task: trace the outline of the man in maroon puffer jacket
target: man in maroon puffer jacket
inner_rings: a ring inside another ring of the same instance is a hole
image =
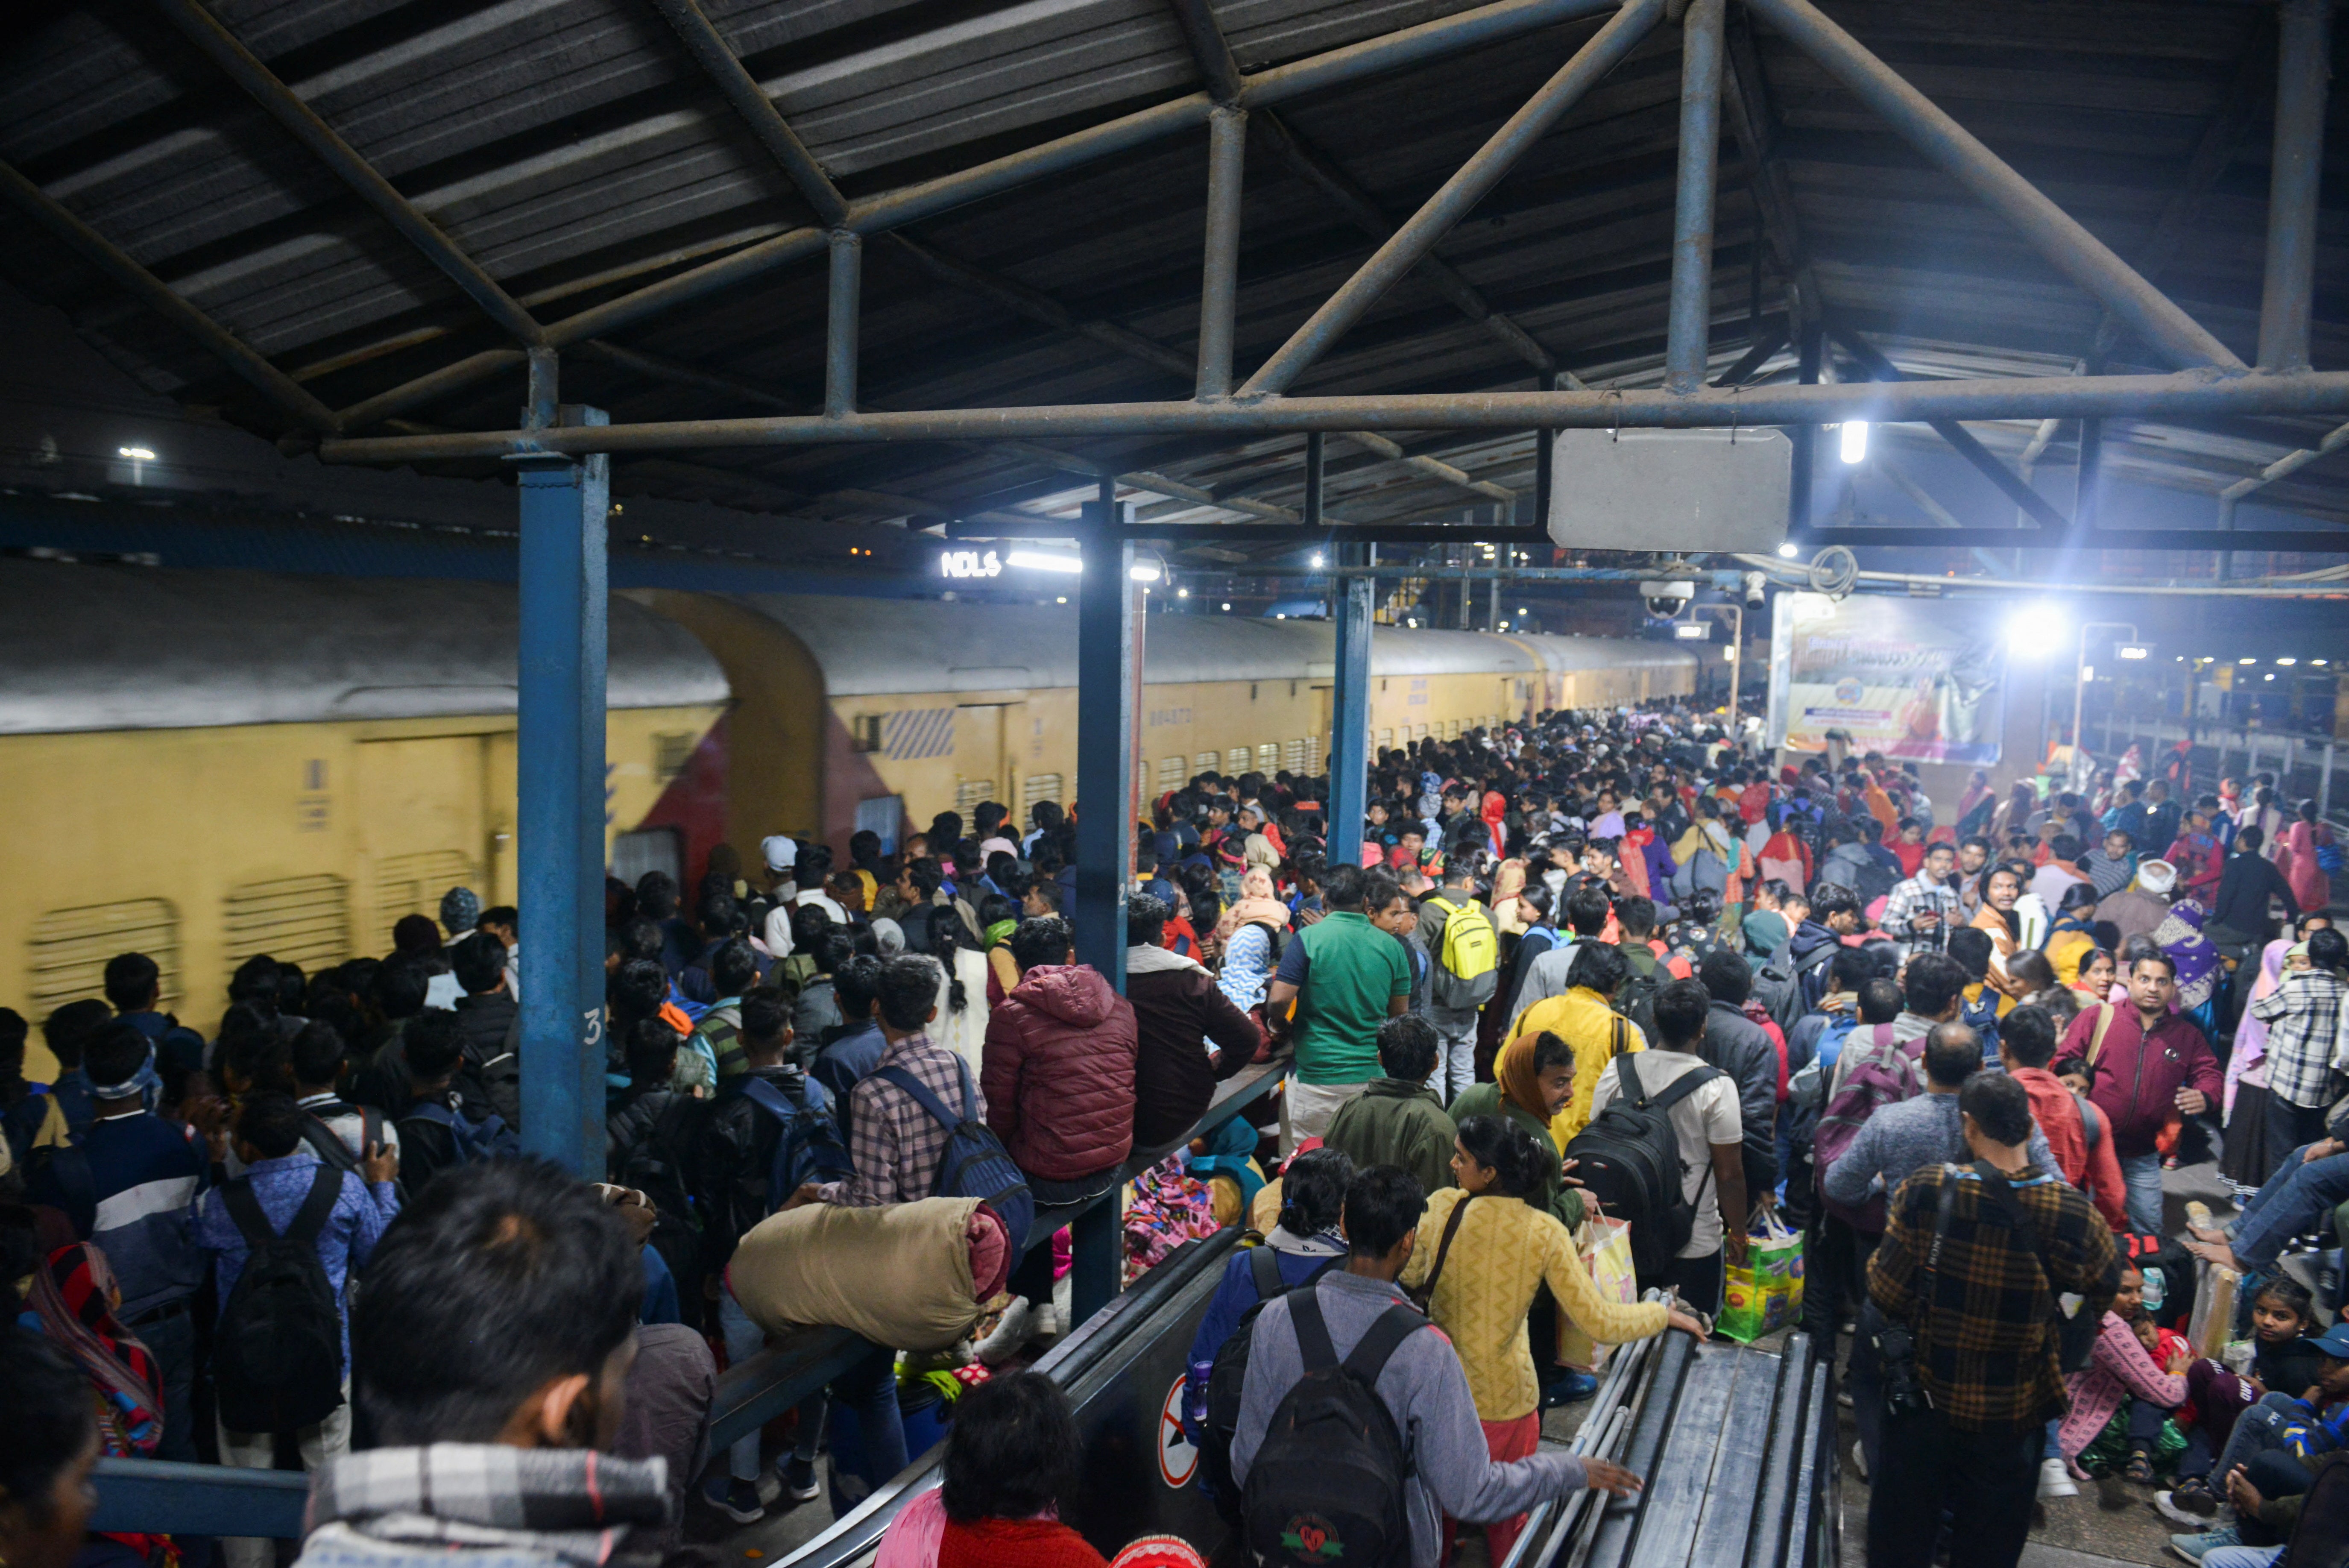
[[[1134,1009],[1096,971],[1070,962],[1071,940],[1068,924],[1057,916],[1023,919],[1008,943],[1020,979],[988,1017],[981,1074],[989,1125],[1024,1174],[1039,1204],[1071,1201],[1110,1187],[1132,1148],[1137,1034]]]

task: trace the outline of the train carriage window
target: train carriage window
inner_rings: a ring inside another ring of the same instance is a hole
[[[891,794],[859,801],[855,817],[855,832],[873,831],[880,838],[882,855],[896,853],[904,814],[902,795]]]
[[[1322,771],[1326,763],[1321,738],[1317,734],[1306,737],[1307,764],[1309,769],[1316,773]]]
[[[698,736],[689,732],[657,733],[652,737],[654,775],[664,784],[675,779],[686,771],[697,748]]]
[[[956,793],[956,810],[968,819],[979,803],[994,798],[995,782],[992,778],[969,780],[957,778]]]
[[[181,999],[176,910],[169,902],[156,898],[59,909],[42,915],[35,924],[28,946],[26,1010],[36,1021],[66,1002],[102,996],[104,965],[119,952],[140,951],[157,962],[163,1007],[169,1009]]]
[[[611,875],[633,887],[645,874],[657,869],[682,886],[684,857],[680,829],[665,826],[616,835],[611,854]]]
[[[440,898],[453,887],[474,885],[474,863],[460,851],[440,849],[388,857],[377,865],[375,877],[375,921],[367,946],[378,952],[392,950],[392,929],[399,919],[418,912],[437,918]]]
[[[1256,747],[1255,766],[1257,771],[1269,774],[1279,769],[1279,748],[1277,742],[1264,742]]]
[[[859,714],[853,716],[851,729],[852,750],[858,753],[874,753],[883,750],[883,714]]]
[[[1250,771],[1251,758],[1249,749],[1243,746],[1232,748],[1226,753],[1224,772],[1236,777]]]
[[[1307,770],[1307,742],[1301,737],[1284,742],[1283,758],[1284,766],[1292,774],[1304,774]]]
[[[1185,759],[1179,754],[1160,759],[1157,771],[1157,787],[1160,793],[1179,789],[1185,781]]]
[[[1192,761],[1193,775],[1220,772],[1220,756],[1216,752],[1203,752],[1195,755]]]
[[[1380,730],[1378,744],[1381,751],[1392,749],[1394,744],[1394,731],[1391,728]]]
[[[344,877],[325,874],[246,883],[231,888],[223,901],[223,975],[252,956],[265,954],[279,961],[299,963],[306,972],[343,961],[352,954],[348,883]]]
[[[1029,774],[1022,784],[1021,797],[1024,820],[1032,820],[1029,815],[1035,805],[1047,800],[1059,803],[1061,797],[1062,777],[1058,773],[1043,774]]]

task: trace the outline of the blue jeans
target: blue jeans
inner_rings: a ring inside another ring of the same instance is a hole
[[[907,1461],[903,1422],[897,1400],[894,1352],[878,1346],[864,1361],[832,1380],[825,1391],[810,1397],[800,1407],[802,1424],[797,1457],[812,1459],[814,1450],[812,1434],[823,1419],[828,1398],[848,1407],[857,1419],[866,1459],[864,1480],[874,1489],[903,1470]],[[730,1363],[738,1363],[763,1348],[764,1333],[746,1314],[730,1289],[723,1289],[719,1300],[719,1323]],[[736,1441],[730,1449],[730,1473],[734,1479],[755,1481],[761,1471],[760,1434],[753,1432]]]
[[[2165,1234],[2162,1179],[2163,1156],[2157,1151],[2139,1155],[2122,1154],[2117,1157],[2126,1186],[2126,1209],[2130,1222],[2137,1231],[2157,1235]]]
[[[2202,1559],[2202,1568],[2272,1568],[2280,1560],[2284,1548],[2281,1546],[2266,1547],[2234,1546],[2212,1549]]]
[[[2231,1229],[2231,1251],[2245,1269],[2271,1273],[2282,1247],[2292,1238],[2317,1228],[2331,1210],[2349,1199],[2349,1152],[2306,1162],[2306,1144],[2288,1154],[2279,1170],[2248,1200]]]

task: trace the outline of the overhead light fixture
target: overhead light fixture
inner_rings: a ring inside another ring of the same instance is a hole
[[[1005,556],[1005,563],[1009,566],[1071,574],[1082,573],[1082,561],[1079,556],[1024,549],[1011,551]]]
[[[1782,558],[1790,559],[1797,558],[1800,548],[1794,543],[1788,540],[1777,546],[1776,554]]]
[[[2310,660],[2313,666],[2321,668],[2328,666],[2329,661],[2324,659],[2320,658]]]
[[[1177,593],[1178,598],[1188,598],[1188,589],[1186,588],[1178,588]]]
[[[2148,646],[2141,644],[2120,644],[2116,649],[2118,657],[2125,660],[2142,660],[2150,657],[2151,650]]]
[[[141,446],[124,446],[118,449],[118,455],[122,458],[135,462],[151,462],[156,460],[158,455],[153,450]]]
[[[1225,611],[1229,611],[1232,607],[1228,601],[1221,602],[1220,608]]]
[[[1324,554],[1317,551],[1310,556],[1310,565],[1315,567],[1321,567],[1324,564]]]
[[[2279,657],[2273,662],[2281,667],[2294,667],[2298,662],[2296,657]]]
[[[1868,451],[1869,426],[1866,421],[1847,421],[1841,425],[1839,452],[1841,460],[1846,465],[1856,465],[1865,461]]]
[[[2268,671],[2263,674],[2263,680],[2271,681],[2275,679],[2275,675],[2273,671]]]
[[[1159,566],[1144,563],[1132,566],[1129,569],[1129,576],[1131,580],[1146,584],[1158,582],[1163,575]]]
[[[2247,667],[2257,665],[2259,659],[2255,658],[2241,658],[2234,661],[2240,665]]]
[[[2055,613],[2051,606],[2041,604],[2023,608],[2013,615],[2007,623],[2006,635],[2011,649],[2022,657],[2041,658],[2050,656],[2061,649],[2068,633],[2061,616]]]

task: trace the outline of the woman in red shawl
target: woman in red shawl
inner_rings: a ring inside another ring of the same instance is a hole
[[[160,1367],[145,1345],[123,1328],[113,1314],[121,1296],[102,1251],[85,1242],[54,1250],[32,1275],[18,1320],[21,1326],[43,1334],[88,1381],[98,1418],[102,1458],[152,1458],[163,1433],[163,1405]],[[152,1565],[175,1563],[179,1554],[169,1536],[109,1532],[104,1539],[122,1543]]]
[[[1493,851],[1496,857],[1505,856],[1506,847],[1506,832],[1503,822],[1507,807],[1506,798],[1497,791],[1486,791],[1482,797],[1480,815],[1490,835]]]

